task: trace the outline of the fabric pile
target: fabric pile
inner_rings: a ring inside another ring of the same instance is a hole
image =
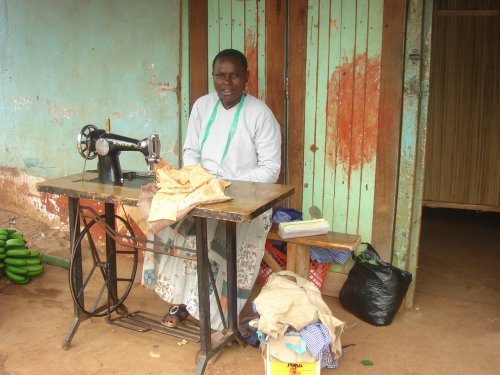
[[[160,230],[180,220],[185,216],[195,207],[201,204],[209,204],[227,201],[233,199],[225,195],[224,191],[230,184],[230,182],[215,178],[199,164],[186,166],[178,170],[166,163],[164,163],[156,169],[155,174],[157,182],[144,186],[139,197],[138,206],[142,215],[146,220],[149,233],[156,233]]]
[[[260,332],[261,344],[269,345],[271,358],[276,361],[293,363],[321,361],[321,368],[337,368],[339,359],[342,354],[342,350],[340,337],[346,324],[332,315],[331,310],[321,297],[321,293],[314,284],[290,271],[283,271],[271,275],[269,279],[254,302],[256,312],[258,316],[258,332]]]

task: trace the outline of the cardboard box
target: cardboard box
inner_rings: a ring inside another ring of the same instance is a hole
[[[308,362],[284,362],[275,360],[270,354],[271,350],[272,340],[265,345],[265,374],[268,375],[320,375],[321,369],[321,365],[320,361]]]

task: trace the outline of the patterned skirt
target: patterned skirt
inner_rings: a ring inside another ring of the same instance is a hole
[[[165,301],[172,304],[185,304],[190,314],[199,320],[198,291],[196,261],[152,252],[145,252],[142,277],[142,285],[147,288],[152,289]],[[237,257],[237,277],[238,313],[243,309],[258,275],[261,262],[264,252],[266,238],[271,226],[271,209],[251,221],[237,224],[236,229]],[[227,318],[227,282],[225,222],[208,218],[207,223],[208,254],[217,289],[224,314]],[[156,234],[156,239],[168,244],[195,250],[196,246],[195,223],[193,217],[187,216],[183,220],[168,227]],[[211,328],[215,330],[223,330],[223,323],[219,313],[212,284],[209,290],[210,300]],[[175,249],[174,253],[189,256],[194,254]]]

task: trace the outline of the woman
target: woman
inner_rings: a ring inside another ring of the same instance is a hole
[[[228,49],[217,54],[213,61],[213,81],[216,92],[203,96],[196,101],[191,112],[183,153],[183,165],[200,164],[217,178],[268,183],[276,183],[281,167],[281,144],[280,127],[272,112],[264,102],[244,92],[249,75],[246,57],[238,50]],[[172,328],[189,315],[199,318],[196,262],[176,257],[147,253],[144,260],[143,285],[154,289],[162,299],[174,305],[164,318],[163,324]],[[257,277],[264,250],[265,240],[270,227],[270,211],[249,222],[237,224],[238,294],[238,313],[243,308]],[[222,306],[226,314],[227,304],[224,285],[226,281],[225,226],[216,220],[207,220],[207,229],[210,260]],[[194,249],[196,244],[194,222],[192,218],[188,217],[156,234],[166,243]],[[215,296],[212,290],[210,294],[211,327],[215,330],[223,330],[223,324],[218,312]]]

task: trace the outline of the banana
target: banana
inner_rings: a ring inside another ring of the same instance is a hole
[[[33,249],[29,249],[30,254],[27,256],[32,257],[40,257],[40,252],[37,250]]]
[[[18,246],[23,246],[25,245],[25,241],[23,239],[13,238],[11,239],[7,239],[5,243],[5,248],[7,249],[12,248]]]
[[[0,262],[0,269],[3,269],[5,267],[5,263],[4,262]]]
[[[5,240],[0,240],[0,245],[1,247],[5,246]]]
[[[41,262],[39,258],[6,258],[9,259],[20,259],[24,260],[26,265],[37,265],[41,264]]]
[[[5,251],[4,253],[0,253],[0,260],[5,259],[7,255],[6,255]]]
[[[5,269],[6,275],[8,279],[16,283],[21,284],[25,284],[30,281],[30,277],[28,275],[28,277],[21,275],[16,274],[9,271],[10,270]]]
[[[6,228],[0,228],[0,235],[7,235],[8,233],[8,232]]]
[[[25,268],[19,267],[11,265],[6,265],[6,270],[8,270],[13,273],[20,275],[23,275],[27,273],[29,271]]]
[[[0,254],[5,253],[5,251],[6,251],[4,247],[0,247]]]
[[[19,249],[15,248],[17,249],[7,249],[6,251],[6,255],[9,257],[25,257],[30,255],[30,250],[26,249]]]
[[[8,239],[8,235],[6,234],[0,234],[0,240],[2,240],[6,241]]]
[[[44,266],[40,264],[36,264],[38,265],[27,265],[19,267],[17,268],[21,268],[27,271],[28,272],[35,272],[42,271],[44,270]]]
[[[30,250],[24,245],[12,245],[8,247],[4,247],[5,250]]]
[[[4,263],[9,265],[20,266],[27,265],[27,259],[21,258],[12,258],[8,257],[4,259]]]
[[[43,272],[43,270],[39,271],[29,271],[25,274],[27,275],[25,276],[34,277],[41,275]]]
[[[11,232],[15,232],[18,231],[14,228],[12,228],[0,227],[0,233],[3,232],[7,232],[7,233]]]
[[[24,236],[20,233],[16,232],[12,233],[9,233],[8,236],[9,239],[19,239],[24,240]]]

